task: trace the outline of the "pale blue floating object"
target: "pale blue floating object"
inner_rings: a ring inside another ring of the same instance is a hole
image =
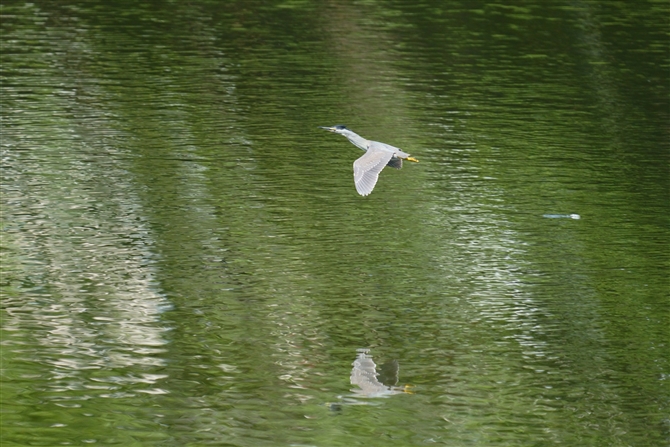
[[[546,218],[562,218],[579,219],[582,217],[578,214],[544,214],[543,217]]]

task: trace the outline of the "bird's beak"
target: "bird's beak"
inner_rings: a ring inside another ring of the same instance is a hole
[[[335,129],[332,127],[318,126],[319,128],[327,130],[333,132],[335,132]]]

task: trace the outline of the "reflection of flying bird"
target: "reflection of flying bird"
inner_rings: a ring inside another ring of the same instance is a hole
[[[319,127],[344,136],[353,144],[366,152],[365,154],[354,162],[354,179],[356,189],[360,195],[365,196],[369,195],[374,188],[380,173],[385,166],[390,166],[397,169],[402,168],[402,160],[406,160],[414,162],[418,162],[418,160],[412,157],[407,153],[397,148],[384,143],[365,139],[342,125],[338,125],[330,127]]]
[[[350,379],[351,384],[359,387],[361,389],[352,389],[354,393],[363,397],[385,397],[385,396],[409,392],[407,386],[403,388],[394,386],[398,383],[399,364],[396,359],[384,364],[380,367],[380,374],[376,370],[376,365],[372,358],[368,353],[369,349],[359,349],[356,360],[353,363]]]

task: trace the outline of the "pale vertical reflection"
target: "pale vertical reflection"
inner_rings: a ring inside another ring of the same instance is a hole
[[[268,316],[273,325],[271,333],[275,340],[272,350],[275,364],[278,369],[278,379],[286,386],[285,395],[303,404],[314,398],[313,394],[322,378],[315,376],[318,370],[314,367],[323,359],[325,342],[324,336],[320,328],[322,322],[315,309],[305,300],[297,300],[289,304],[279,305],[275,303],[270,304],[271,311]]]
[[[487,327],[496,328],[506,333],[503,339],[514,341],[523,357],[541,357],[548,356],[546,342],[542,341],[546,330],[543,325],[549,315],[545,307],[537,303],[534,294],[536,290],[528,283],[533,281],[528,274],[536,269],[528,259],[527,243],[516,229],[517,225],[508,218],[510,208],[504,201],[504,191],[485,182],[474,182],[467,177],[450,179],[454,195],[447,211],[435,213],[435,228],[450,228],[453,237],[447,241],[436,261],[448,277],[460,279],[464,285],[463,296],[470,305],[462,309],[470,314],[466,318],[474,322],[483,322]]]
[[[461,230],[472,234],[482,230],[478,237],[468,240],[467,251],[470,255],[471,261],[470,269],[471,278],[476,287],[471,293],[469,300],[477,310],[476,320],[484,320],[486,324],[498,327],[511,334],[503,338],[513,340],[519,345],[522,355],[546,356],[546,343],[537,336],[544,333],[541,321],[547,316],[546,310],[534,302],[533,293],[523,279],[524,273],[529,270],[529,265],[524,259],[525,253],[522,240],[511,227],[502,214],[489,216],[473,226],[465,225]]]
[[[392,60],[378,42],[386,39],[379,36],[385,32],[378,29],[367,29],[364,17],[368,14],[364,9],[352,4],[346,7],[338,4],[332,4],[322,11],[327,17],[327,38],[337,50],[334,54],[339,55],[340,67],[337,81],[351,108],[351,121],[346,124],[357,130],[364,131],[363,120],[368,123],[368,127],[382,127],[391,132],[405,120],[405,95],[401,85],[403,77],[395,71]],[[273,347],[274,364],[278,367],[278,377],[287,387],[286,395],[304,404],[311,400],[321,378],[316,377],[315,363],[325,356],[322,348],[327,342],[327,333],[322,326],[323,317],[312,304],[313,297],[307,295],[294,297],[296,284],[285,284],[278,282],[273,284],[275,297],[291,297],[290,303],[270,303],[271,309],[267,319],[273,326],[270,331],[275,340]],[[294,266],[276,266],[283,277]],[[333,115],[332,120],[343,119]],[[322,124],[333,125],[335,121]],[[386,40],[393,41],[389,35]]]
[[[5,347],[32,362],[38,359],[42,366],[50,367],[54,379],[74,376],[81,370],[123,368],[133,366],[152,367],[164,364],[159,354],[164,351],[166,327],[160,323],[160,314],[170,305],[157,288],[153,241],[134,187],[134,179],[124,165],[128,155],[112,143],[120,136],[105,113],[86,106],[60,91],[44,95],[28,107],[20,101],[11,87],[7,92],[7,126],[3,138],[3,216],[6,220],[3,242],[8,251],[3,260],[13,292],[4,299],[6,316],[2,326],[6,332]],[[42,349],[40,355],[21,355],[21,341],[12,339],[12,333],[20,336],[28,330]],[[151,383],[158,375],[140,376],[127,379],[133,382]],[[32,122],[30,134],[12,131]],[[45,79],[30,81],[35,83],[58,84],[45,73]],[[88,94],[101,94],[95,87],[89,86]],[[27,90],[38,86],[28,85],[16,88]]]
[[[603,40],[602,31],[602,26],[596,16],[596,12],[590,2],[577,2],[578,8],[575,8],[575,22],[579,30],[579,48],[589,68],[587,79],[590,81],[590,87],[595,93],[599,108],[605,112],[601,116],[603,129],[612,139],[612,143],[617,146],[621,145],[621,139],[625,133],[627,121],[624,116],[635,112],[626,106],[619,93],[617,83],[618,70],[611,65],[611,61],[615,60]]]
[[[141,217],[141,209],[127,185],[131,180],[124,170],[109,161],[105,161],[104,175],[91,173],[91,165],[79,166],[64,147],[59,149],[59,163],[32,164],[29,174],[20,174],[20,164],[31,163],[23,160],[7,167],[9,184],[3,193],[3,209],[14,218],[5,238],[17,257],[17,276],[31,279],[35,286],[20,297],[8,300],[7,317],[3,324],[8,331],[30,328],[38,335],[35,340],[51,352],[50,362],[58,368],[75,370],[106,367],[114,368],[135,365],[157,365],[163,362],[155,354],[162,352],[164,328],[160,324],[160,314],[169,304],[156,288],[151,236]],[[50,179],[50,183],[35,181],[40,178]],[[50,151],[45,145],[39,150]]]
[[[327,17],[327,39],[332,42],[331,48],[337,49],[332,53],[338,57],[338,77],[339,89],[346,98],[346,108],[351,122],[342,123],[370,138],[402,147],[403,141],[397,138],[402,137],[412,130],[413,126],[409,124],[407,111],[409,99],[405,89],[407,81],[406,73],[397,68],[397,56],[389,51],[389,46],[397,42],[397,38],[380,24],[380,19],[391,11],[386,8],[373,5],[345,5],[335,2],[323,10]],[[376,136],[365,129],[376,129]],[[397,129],[405,129],[404,133],[397,134]],[[411,152],[413,148],[403,147],[406,151]]]

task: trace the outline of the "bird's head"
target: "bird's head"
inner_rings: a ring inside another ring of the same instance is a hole
[[[323,126],[319,126],[320,128],[336,133],[341,134],[345,133],[343,132],[349,130],[343,125],[335,125],[333,126],[327,127]]]

